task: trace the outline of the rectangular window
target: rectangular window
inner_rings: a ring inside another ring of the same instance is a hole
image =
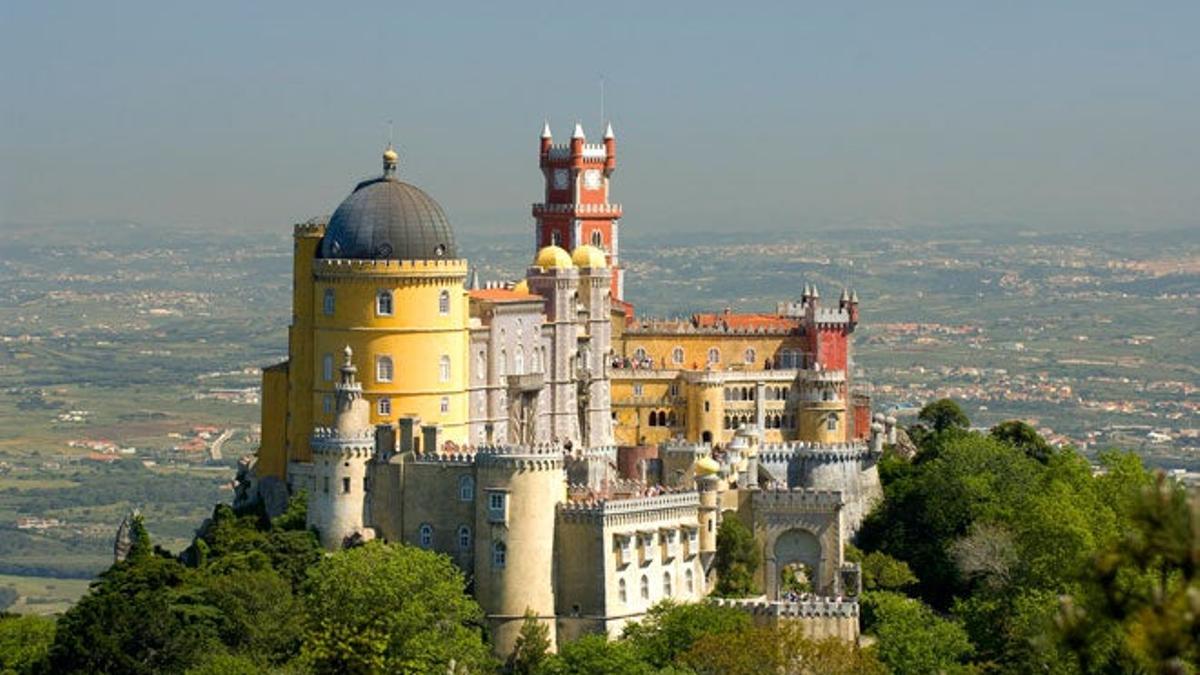
[[[330,381],[333,379],[334,367],[333,354],[324,354],[322,362],[322,376],[325,381]]]
[[[633,395],[637,397],[643,396],[644,388],[642,383],[634,383],[633,388]]]
[[[348,476],[342,479],[342,487],[343,493],[349,493],[351,489],[351,480]]]
[[[328,394],[323,396],[322,403],[322,408],[324,413],[329,414],[333,413],[334,409],[334,400],[333,396]]]
[[[326,475],[323,479],[323,492],[327,494],[329,493],[329,477]]]
[[[450,405],[449,402],[449,397],[442,396],[440,400],[440,413],[444,414],[448,413]]]
[[[335,314],[335,294],[334,289],[330,288],[324,289],[323,306],[323,313],[328,316]]]
[[[506,508],[507,494],[499,491],[490,491],[488,495],[489,519],[492,522],[505,522],[507,518]]]
[[[836,416],[831,416],[826,420],[826,425],[827,431],[837,431],[838,421]]]
[[[378,415],[383,417],[390,416],[391,412],[391,403],[390,398],[386,397],[378,399],[377,407]]]

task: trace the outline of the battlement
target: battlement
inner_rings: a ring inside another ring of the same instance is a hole
[[[303,223],[295,223],[293,232],[295,237],[323,237],[328,223],[328,217],[317,217]]]
[[[770,601],[750,599],[730,599],[714,598],[710,600],[719,606],[736,608],[755,616],[783,619],[826,618],[855,618],[859,616],[859,605],[858,600],[829,597],[816,597],[811,599],[798,601]]]
[[[359,441],[367,441],[374,442],[374,429],[370,428],[354,432],[341,432],[332,427],[318,426],[313,429],[312,436],[312,440],[317,441],[329,440],[350,442]]]
[[[314,262],[314,272],[319,276],[393,276],[397,275],[422,277],[465,276],[468,270],[468,263],[466,259],[408,260],[319,259]]]
[[[757,326],[741,328],[723,324],[699,326],[688,320],[659,320],[652,319],[640,321],[625,328],[625,334],[633,336],[640,335],[650,336],[667,335],[719,335],[778,336],[803,334],[803,328],[797,327]]]
[[[547,152],[548,157],[553,160],[569,159],[571,155],[571,149],[569,144],[553,144],[548,147]]]
[[[830,443],[821,443],[798,441],[792,441],[781,443],[768,443],[760,446],[758,452],[759,461],[765,463],[785,463],[794,458],[800,458],[831,461],[853,461],[873,457],[875,454],[866,443],[862,441]]]
[[[582,155],[584,159],[596,159],[603,160],[607,158],[607,149],[603,143],[584,143],[582,151]]]
[[[846,502],[844,493],[840,490],[828,490],[805,488],[781,488],[755,491],[751,497],[755,508],[780,509],[808,511],[813,510],[827,511],[841,508]]]
[[[848,311],[844,309],[838,308],[819,307],[815,309],[813,320],[817,325],[844,324],[850,324],[850,315]]]
[[[475,451],[476,463],[482,467],[500,467],[519,470],[563,470],[565,454],[561,445],[554,443],[540,443],[532,445],[492,445],[478,446]]]
[[[417,464],[467,466],[474,465],[476,461],[476,454],[471,452],[435,452],[415,455],[412,463]]]
[[[798,376],[800,380],[807,383],[827,384],[834,384],[846,382],[846,374],[844,370],[824,370],[806,369],[798,371]]]
[[[580,500],[563,502],[558,505],[559,516],[566,520],[578,522],[596,522],[606,524],[620,524],[633,521],[644,522],[662,518],[675,518],[692,513],[698,513],[699,505],[699,494],[693,490],[684,492],[666,492],[654,495],[620,498],[605,498],[590,500]]]

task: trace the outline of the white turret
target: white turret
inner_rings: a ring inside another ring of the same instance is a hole
[[[615,138],[612,127],[611,122],[608,122],[606,128],[604,135],[604,139],[611,139]]]
[[[551,131],[547,119],[544,124],[541,136],[542,139],[551,139],[552,137]]]
[[[584,132],[580,123],[576,122],[573,133],[572,138],[575,139],[584,139],[585,137]]]

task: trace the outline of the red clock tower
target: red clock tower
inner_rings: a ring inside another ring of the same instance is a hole
[[[619,266],[618,243],[619,220],[622,214],[621,206],[609,202],[609,181],[616,164],[616,144],[611,125],[607,126],[602,143],[587,143],[581,124],[576,124],[569,144],[554,144],[548,122],[543,129],[540,145],[540,166],[545,178],[544,201],[532,205],[532,214],[536,221],[536,246],[540,248],[551,245],[557,245],[570,251],[583,244],[590,244],[604,251],[612,273],[612,298],[623,302],[624,270]]]

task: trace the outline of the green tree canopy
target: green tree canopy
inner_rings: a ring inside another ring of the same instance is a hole
[[[764,673],[785,673],[799,675],[882,675],[887,671],[871,651],[861,649],[854,643],[836,638],[816,640],[805,637],[802,628],[793,622],[785,622],[774,626],[746,626],[732,633],[719,634],[711,633],[702,635],[680,659],[685,666],[699,675],[758,675]]]
[[[925,405],[918,413],[918,420],[936,432],[942,432],[952,428],[965,429],[971,425],[969,419],[957,402],[948,398],[942,398]]]
[[[990,434],[993,438],[1010,445],[1022,451],[1029,457],[1043,463],[1047,462],[1055,450],[1031,425],[1019,420],[1009,420],[992,427]]]
[[[879,659],[896,672],[918,675],[954,672],[962,668],[972,651],[972,645],[965,630],[959,624],[940,617],[920,601],[892,592],[879,591],[863,594],[863,618],[864,630],[878,637]]]
[[[740,610],[711,603],[678,604],[667,600],[653,606],[642,621],[626,626],[623,637],[636,651],[643,661],[660,668],[670,665],[703,635],[723,635],[750,626],[749,616]]]
[[[549,639],[549,629],[544,623],[540,622],[532,611],[527,608],[523,623],[514,645],[514,649],[507,662],[507,667],[511,673],[522,675],[534,673],[545,660],[551,645]]]
[[[0,675],[22,675],[35,672],[37,667],[43,662],[54,639],[56,626],[53,618],[29,615],[0,614]]]
[[[717,533],[717,549],[713,565],[717,575],[717,583],[713,594],[723,597],[745,597],[758,593],[753,580],[761,561],[761,555],[750,531],[734,514],[729,513],[723,517]]]
[[[558,653],[547,658],[538,668],[536,672],[540,675],[608,675],[612,674],[633,675],[649,675],[656,670],[640,658],[635,648],[626,641],[610,641],[603,635],[591,634],[562,645]]]
[[[493,663],[483,637],[482,610],[466,593],[463,575],[446,556],[404,545],[391,545],[373,542],[360,547],[344,550],[327,557],[310,570],[305,588],[307,624],[302,651],[318,673],[369,673],[374,672],[419,673],[445,672],[452,660],[458,665],[474,672],[489,668]]]

